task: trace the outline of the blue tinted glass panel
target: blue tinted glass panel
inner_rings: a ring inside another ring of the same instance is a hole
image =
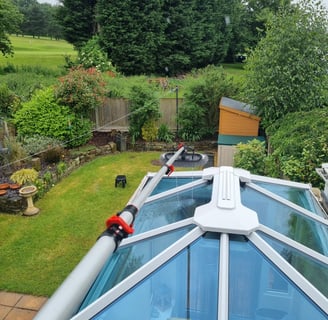
[[[219,239],[208,237],[202,237],[164,265],[97,315],[92,319],[103,320],[124,319],[143,320],[184,319],[197,320],[201,319],[208,320],[212,320],[217,319],[218,271],[219,259]]]
[[[151,259],[183,236],[195,226],[188,226],[188,227],[181,229],[155,237],[138,242],[122,248],[119,248],[108,260],[89,291],[80,308],[80,311],[124,279]]]
[[[321,216],[325,217],[327,216],[317,203],[310,191],[305,189],[297,188],[293,187],[274,184],[270,183],[260,182],[256,181],[254,183],[269,191],[278,195],[308,210]]]
[[[180,178],[174,177],[163,177],[157,185],[153,191],[151,195],[153,195],[172,189],[200,179],[199,175],[198,177],[178,177]]]
[[[328,316],[320,309],[288,278],[274,265],[269,261],[249,242],[231,241],[230,246],[229,288],[229,320],[305,320],[314,319],[319,320],[328,319]]]
[[[212,185],[203,185],[176,193],[172,195],[147,203],[141,208],[135,220],[134,225],[135,230],[134,234],[141,233],[156,228],[182,220],[193,216],[196,207],[207,203],[211,200],[211,193]]]
[[[242,204],[251,209],[257,212],[260,223],[271,228],[296,241],[303,244],[316,251],[325,255],[328,253],[328,229],[325,225],[303,215],[289,207],[265,195],[250,188],[246,187],[247,188],[241,188],[241,194]]]
[[[316,260],[309,256],[296,249],[281,242],[261,232],[258,232],[278,253],[296,269],[307,279],[320,291],[328,298],[328,265]]]

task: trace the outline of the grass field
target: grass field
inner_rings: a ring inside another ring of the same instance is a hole
[[[40,209],[40,214],[32,217],[26,217],[18,215],[0,214],[0,290],[50,296],[95,242],[97,238],[105,229],[105,222],[107,218],[123,209],[146,173],[150,171],[155,172],[161,168],[152,164],[152,160],[159,160],[160,152],[145,152],[141,153],[128,152],[119,154],[100,157],[78,169],[51,189],[43,198],[34,204]],[[125,188],[114,188],[115,176],[124,173],[127,177],[127,184]]]
[[[65,41],[61,40],[52,40],[48,38],[34,38],[30,36],[11,36],[10,39],[14,48],[14,57],[7,57],[0,56],[0,66],[4,66],[10,64],[17,66],[27,66],[31,67],[35,66],[40,67],[45,67],[51,69],[56,69],[65,65],[65,61],[64,57],[67,56],[75,57],[77,54],[72,45]]]

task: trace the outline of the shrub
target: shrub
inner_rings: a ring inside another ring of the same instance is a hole
[[[133,140],[140,138],[142,135],[142,128],[146,122],[151,121],[156,121],[160,118],[159,105],[159,98],[155,96],[154,91],[146,84],[141,85],[137,85],[132,87],[129,95],[130,103],[129,129],[130,134]]]
[[[8,149],[8,151],[4,154],[3,155],[3,160],[4,164],[11,164],[15,165],[20,163],[20,160],[24,159],[27,155],[25,150],[22,145],[21,142],[19,142],[15,136],[8,136],[10,137],[5,137],[4,142],[4,147]]]
[[[6,118],[11,118],[13,113],[17,110],[20,103],[20,101],[18,97],[10,90],[6,84],[1,84],[0,87],[0,116]]]
[[[180,122],[188,122],[188,117],[191,117],[191,122],[194,122],[195,128],[200,139],[207,136],[212,136],[217,132],[219,119],[218,112],[218,108],[221,97],[225,96],[228,97],[233,97],[237,94],[237,89],[234,84],[232,79],[227,76],[222,67],[209,66],[198,71],[199,81],[195,82],[191,86],[186,88],[185,93],[184,105],[189,106],[197,107],[203,110],[197,115],[200,116],[198,124],[193,120],[194,116],[191,112],[179,113]]]
[[[249,171],[254,174],[264,175],[266,174],[265,159],[266,157],[265,142],[262,142],[256,139],[254,139],[249,142],[245,144],[241,143],[236,145],[237,150],[234,156],[234,166],[237,167],[242,168]]]
[[[34,169],[20,169],[12,174],[10,177],[11,180],[16,183],[21,184],[19,185],[31,184],[37,180],[38,176],[38,172]]]
[[[63,146],[62,142],[54,138],[50,137],[37,135],[32,135],[34,136],[29,136],[24,138],[22,143],[24,148],[28,154],[33,155],[37,155],[43,152],[48,149],[52,148],[61,147]]]
[[[154,141],[157,137],[158,131],[158,129],[156,125],[156,122],[152,120],[147,120],[149,121],[146,121],[142,128],[142,137],[145,141],[150,142]]]
[[[101,48],[99,44],[99,40],[97,36],[92,37],[80,50],[78,56],[78,64],[82,65],[86,69],[95,67],[99,72],[112,71],[113,73],[117,73],[115,69],[108,57],[105,51]]]
[[[21,136],[26,137],[38,135],[50,137],[58,140],[64,143],[66,146],[73,147],[79,146],[85,143],[91,138],[92,132],[91,130],[92,124],[90,120],[77,117],[68,107],[59,105],[56,101],[53,93],[53,89],[49,87],[49,88],[37,91],[33,96],[31,100],[23,104],[22,108],[14,114],[14,122],[16,125],[17,131]]]
[[[174,135],[171,131],[170,133],[169,127],[165,124],[161,124],[158,129],[157,137],[159,141],[162,141],[167,143],[171,143],[173,141]]]
[[[179,136],[183,138],[184,140],[189,141],[199,141],[206,133],[206,127],[204,117],[205,110],[193,104],[189,105],[184,104],[179,111],[178,120],[180,129],[179,130]]]
[[[328,138],[326,133],[328,129],[328,107],[321,109],[313,109],[312,111],[296,112],[288,114],[283,118],[275,122],[267,131],[270,136],[270,144],[272,151],[272,155],[276,160],[276,165],[279,169],[281,175],[292,180],[320,185],[321,181],[320,177],[316,174],[315,168],[321,167],[321,163],[328,162]]]
[[[67,106],[71,108],[71,111],[88,118],[90,115],[90,111],[99,106],[102,105],[105,94],[106,93],[104,80],[101,74],[95,68],[85,69],[78,67],[70,70],[69,74],[59,79],[59,83],[55,88],[55,94],[59,104]]]

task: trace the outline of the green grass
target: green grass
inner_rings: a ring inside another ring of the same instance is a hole
[[[105,222],[107,218],[123,209],[146,173],[150,171],[155,172],[161,168],[152,164],[152,160],[159,160],[160,152],[146,152],[140,153],[128,152],[120,154],[100,157],[78,169],[51,189],[43,198],[34,204],[41,210],[38,216],[28,217],[17,215],[0,214],[0,276],[0,290],[48,296],[57,288],[75,266],[92,246],[105,227]],[[128,182],[126,188],[114,188],[115,177],[119,174],[125,174]]]
[[[33,66],[42,67],[50,69],[56,69],[64,66],[65,62],[64,56],[67,55],[73,57],[77,54],[72,45],[65,41],[61,40],[52,40],[48,38],[35,38],[28,36],[11,36],[10,40],[14,48],[14,57],[7,57],[0,56],[0,66],[6,66],[8,63],[16,66]]]

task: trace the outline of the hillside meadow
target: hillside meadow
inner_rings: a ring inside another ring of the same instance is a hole
[[[43,67],[49,69],[55,69],[62,68],[65,64],[65,56],[76,57],[77,53],[71,44],[63,40],[56,40],[48,38],[34,38],[30,36],[11,36],[10,39],[14,49],[14,55],[11,57],[6,57],[0,56],[0,67],[3,67],[9,64],[16,66]]]

